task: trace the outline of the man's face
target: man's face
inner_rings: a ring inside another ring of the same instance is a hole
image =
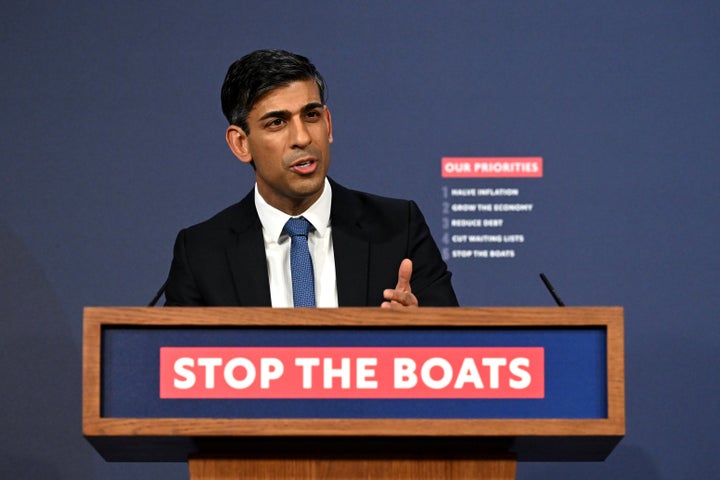
[[[330,163],[330,144],[332,140],[331,116],[327,108],[322,105],[317,85],[313,80],[292,82],[289,86],[274,89],[256,102],[247,119],[249,134],[234,126],[229,127],[227,137],[231,150],[244,162],[254,161],[257,185],[260,194],[269,204],[291,215],[301,213],[319,198],[324,188],[324,182]]]

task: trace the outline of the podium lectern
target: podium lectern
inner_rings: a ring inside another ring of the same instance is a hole
[[[371,308],[299,309],[187,307],[183,308],[87,307],[84,312],[83,377],[83,434],[107,461],[189,462],[190,479],[240,478],[259,479],[514,479],[517,461],[597,461],[605,459],[625,433],[623,308],[619,307],[425,308],[398,310]]]

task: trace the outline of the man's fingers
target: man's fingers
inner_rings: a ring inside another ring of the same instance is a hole
[[[382,293],[386,301],[403,305],[407,306],[411,305],[416,302],[414,295],[410,292],[406,292],[396,289],[387,289]]]
[[[406,292],[401,292],[397,290],[385,290],[384,295],[385,300],[380,306],[384,308],[395,308],[418,307],[418,300],[412,293]]]
[[[418,300],[412,292],[410,285],[410,280],[412,276],[412,261],[406,258],[401,263],[398,272],[398,281],[395,289],[387,289],[383,291],[383,296],[385,300],[380,306],[384,308],[393,308],[418,307]]]
[[[398,280],[396,290],[400,290],[404,292],[411,292],[410,281],[412,274],[412,270],[413,266],[411,260],[406,258],[401,263],[398,272]]]

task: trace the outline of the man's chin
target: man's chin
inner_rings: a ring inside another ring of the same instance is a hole
[[[325,182],[325,177],[320,175],[302,178],[297,182],[295,184],[293,190],[298,198],[308,198],[317,196],[318,197],[322,194]]]

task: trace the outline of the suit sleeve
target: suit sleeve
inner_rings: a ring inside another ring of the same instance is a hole
[[[442,258],[439,250],[431,234],[428,226],[416,202],[410,201],[408,210],[409,220],[408,252],[413,263],[413,273],[411,279],[411,286],[413,293],[417,298],[420,306],[459,306],[451,281],[451,274]]]
[[[185,246],[185,230],[181,230],[177,236],[174,247],[174,252],[167,284],[165,294],[166,301],[164,306],[206,306],[203,298],[197,286],[188,262]]]

